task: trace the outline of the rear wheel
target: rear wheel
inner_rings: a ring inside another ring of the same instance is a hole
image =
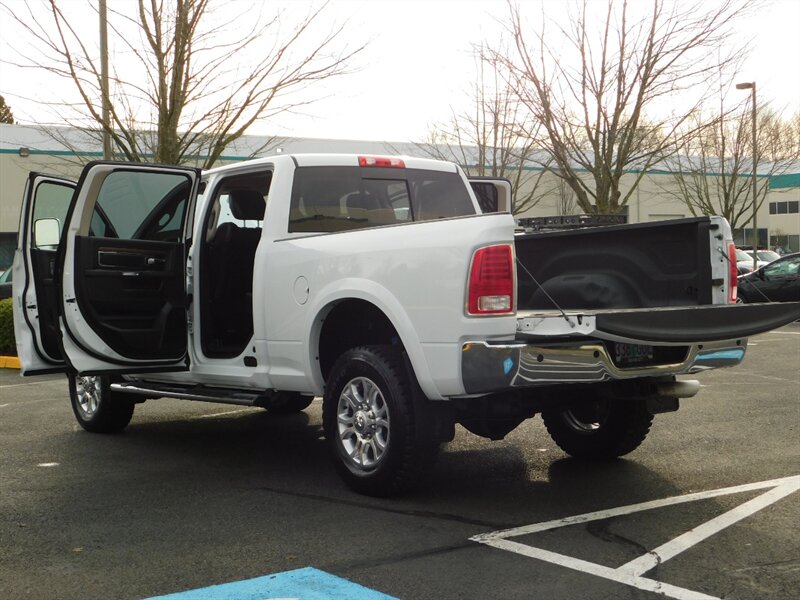
[[[621,399],[614,400],[598,399],[578,408],[564,411],[547,410],[542,412],[542,418],[551,437],[562,450],[574,457],[586,459],[610,459],[630,453],[642,443],[649,432],[654,417],[646,410],[645,402]]]
[[[81,427],[88,431],[98,433],[114,433],[123,430],[129,423],[132,417],[135,404],[123,394],[111,392],[109,379],[105,376],[68,374],[69,391],[72,408],[76,418]]]
[[[368,346],[349,350],[336,361],[326,386],[323,407],[323,423],[326,437],[338,471],[348,486],[360,493],[373,496],[387,496],[403,492],[420,483],[433,464],[440,444],[419,439],[412,395],[412,385],[399,352],[394,347]]]

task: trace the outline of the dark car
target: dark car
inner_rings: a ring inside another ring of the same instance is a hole
[[[0,299],[4,299],[12,297],[12,270],[9,266],[9,269],[4,272],[0,276]]]
[[[747,303],[753,303],[773,301],[777,302],[800,301],[800,253],[792,253],[784,256],[750,273],[738,277],[738,296],[741,301]]]

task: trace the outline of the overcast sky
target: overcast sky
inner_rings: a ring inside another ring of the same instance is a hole
[[[334,0],[326,12],[333,21],[349,20],[348,29],[356,42],[370,40],[370,44],[358,61],[360,72],[336,79],[314,91],[324,98],[306,109],[303,115],[283,115],[278,122],[258,125],[250,133],[330,138],[389,140],[393,141],[422,140],[434,122],[447,120],[451,106],[464,106],[466,90],[474,77],[475,63],[471,54],[471,43],[496,39],[502,26],[494,20],[504,18],[508,9],[502,0]],[[800,0],[775,0],[741,25],[740,36],[753,39],[753,50],[736,81],[757,81],[759,98],[772,100],[776,108],[785,108],[792,112],[800,109]],[[45,83],[41,73],[30,71],[23,74],[0,64],[0,92],[11,106],[18,121],[28,123],[46,119],[42,107],[35,100],[52,94],[52,83]],[[6,19],[0,19],[0,56],[10,56],[10,46],[20,39],[19,26]],[[546,6],[560,12],[566,11],[566,1],[548,0]],[[72,10],[80,11],[85,0],[61,0]],[[121,6],[132,0],[109,0],[109,6]],[[233,6],[240,6],[250,0],[233,0]],[[12,6],[27,0],[5,0]]]

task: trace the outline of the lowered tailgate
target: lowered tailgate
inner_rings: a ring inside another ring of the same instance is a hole
[[[486,393],[522,387],[576,383],[584,383],[694,373],[713,368],[735,366],[741,362],[745,354],[748,336],[768,331],[800,318],[800,303],[771,303],[746,305],[713,305],[692,307],[522,313],[518,315],[516,340],[511,342],[469,341],[462,346],[462,375],[466,392],[470,394]]]
[[[543,337],[580,335],[635,343],[674,344],[698,343],[746,337],[774,329],[800,318],[800,302],[782,303],[711,305],[688,307],[673,307],[588,311],[572,311],[539,313],[532,311],[518,314],[517,338],[534,340]]]

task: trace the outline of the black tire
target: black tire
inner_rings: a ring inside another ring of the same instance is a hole
[[[75,417],[82,428],[93,433],[116,433],[121,431],[129,424],[134,411],[135,403],[120,393],[111,392],[109,379],[105,376],[82,376],[74,374],[69,374],[68,379],[70,400]]]
[[[326,438],[338,472],[349,487],[361,494],[384,497],[405,492],[422,483],[425,475],[433,465],[440,444],[419,440],[415,426],[413,387],[399,351],[391,346],[364,346],[347,351],[336,362],[327,381],[323,403],[323,424]]]
[[[295,414],[302,411],[312,403],[314,397],[293,392],[278,392],[270,399],[269,404],[266,408],[271,414],[280,415],[286,415]]]
[[[597,400],[575,409],[564,411],[547,410],[542,412],[543,421],[552,439],[566,453],[577,458],[598,460],[615,458],[630,453],[643,442],[650,430],[654,416],[647,411],[644,401],[618,399],[614,400]]]

